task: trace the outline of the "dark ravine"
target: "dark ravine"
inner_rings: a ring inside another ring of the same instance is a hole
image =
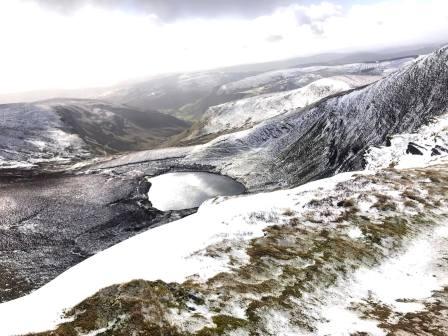
[[[72,133],[77,134],[91,147],[92,151],[100,153],[116,153],[146,149],[157,146],[166,139],[180,132],[189,126],[189,123],[168,115],[152,110],[141,110],[120,105],[115,105],[99,101],[79,100],[74,100],[64,101],[52,100],[44,103],[49,104],[61,118],[68,131]],[[101,112],[95,111],[102,111],[105,116],[101,116]],[[106,116],[108,112],[112,116]]]

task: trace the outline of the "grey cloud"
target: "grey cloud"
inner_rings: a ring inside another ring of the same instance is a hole
[[[322,23],[330,17],[334,15],[335,14],[326,14],[321,16],[317,18],[314,18],[310,17],[308,13],[301,8],[298,8],[295,12],[295,16],[296,20],[299,25],[305,25],[309,26],[311,30],[314,34],[319,36],[324,35],[325,32],[323,28]]]
[[[307,4],[315,2],[317,0],[24,0],[37,2],[43,6],[65,13],[69,13],[87,4],[93,4],[105,7],[122,9],[122,10],[143,12],[155,14],[163,20],[170,21],[186,17],[205,17],[203,18],[230,16],[255,17],[265,14],[269,14],[278,7],[294,4]]]
[[[325,32],[321,25],[317,23],[314,23],[310,25],[311,30],[315,35],[320,36],[324,35]]]
[[[304,25],[311,24],[312,22],[311,18],[303,11],[301,10],[299,10],[295,12],[295,16],[296,20],[299,25]]]
[[[270,35],[272,36],[268,36],[266,39],[267,42],[272,42],[270,43],[278,42],[282,40],[283,40],[283,36],[281,35]]]

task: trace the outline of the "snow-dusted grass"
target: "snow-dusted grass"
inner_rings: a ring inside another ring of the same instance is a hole
[[[439,290],[448,284],[448,271],[443,265],[447,263],[442,260],[448,256],[448,222],[444,222],[433,231],[419,236],[407,249],[405,253],[391,258],[381,265],[372,269],[366,268],[360,269],[348,283],[344,284],[349,291],[346,291],[344,299],[332,304],[323,307],[322,314],[327,320],[318,326],[318,335],[345,335],[355,332],[367,332],[371,335],[385,336],[387,332],[377,326],[378,321],[370,320],[357,313],[356,305],[367,305],[382,306],[398,315],[420,311],[426,308],[421,302],[431,298],[433,291]]]

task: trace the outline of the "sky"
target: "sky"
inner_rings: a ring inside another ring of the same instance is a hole
[[[371,50],[423,43],[448,42],[448,0],[346,0],[340,1],[298,0],[0,0],[0,93],[50,89],[71,89],[114,85],[122,81],[168,72],[193,71],[231,65],[255,63],[330,52],[345,52]]]

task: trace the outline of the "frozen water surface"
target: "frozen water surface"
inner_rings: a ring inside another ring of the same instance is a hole
[[[204,201],[217,196],[228,196],[242,194],[245,190],[243,185],[229,177],[211,173],[201,172],[175,172],[165,174],[149,179],[149,181],[152,185],[148,193],[148,197],[154,207],[163,211],[188,209],[200,206]]]

